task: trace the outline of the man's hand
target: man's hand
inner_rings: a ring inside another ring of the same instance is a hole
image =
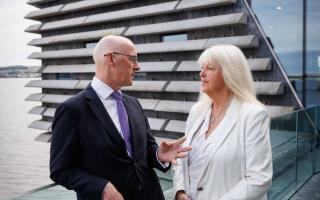
[[[158,157],[161,162],[172,162],[170,163],[175,164],[177,163],[176,158],[183,158],[187,156],[187,152],[191,150],[192,148],[191,146],[183,147],[181,146],[182,144],[186,139],[186,137],[183,137],[173,142],[163,141],[160,144],[158,153]]]
[[[175,196],[175,200],[190,200],[189,196],[183,191],[181,190],[177,192]]]
[[[124,200],[123,196],[120,194],[111,182],[108,182],[103,192],[103,200]]]

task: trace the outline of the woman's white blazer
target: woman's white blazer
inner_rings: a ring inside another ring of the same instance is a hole
[[[270,140],[270,121],[269,116],[264,107],[251,103],[245,102],[241,102],[234,97],[223,119],[210,136],[203,151],[204,155],[204,164],[198,169],[200,173],[197,189],[197,200],[263,200],[267,199],[267,192],[271,185],[272,179],[272,156]],[[192,137],[205,119],[206,110],[210,109],[211,102],[208,103],[202,107],[202,111],[191,109],[186,126],[186,133],[187,139],[184,144],[184,146],[190,145]],[[185,190],[189,195],[188,164],[188,157],[179,160],[177,165],[173,169],[173,181],[175,190]]]

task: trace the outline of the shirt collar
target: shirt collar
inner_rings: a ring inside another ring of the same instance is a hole
[[[111,87],[102,81],[100,80],[96,77],[94,77],[91,83],[92,88],[94,89],[98,96],[99,96],[104,99],[107,99],[114,91]],[[121,93],[121,91],[119,90],[117,91]]]

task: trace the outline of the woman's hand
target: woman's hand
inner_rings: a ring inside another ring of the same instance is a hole
[[[181,190],[177,191],[177,192],[175,196],[175,200],[191,200],[187,194],[182,190]]]

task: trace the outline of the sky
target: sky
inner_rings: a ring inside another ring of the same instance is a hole
[[[40,48],[29,46],[26,44],[30,41],[35,38],[39,38],[41,35],[28,33],[23,31],[30,25],[34,24],[38,24],[40,22],[24,19],[24,16],[31,11],[38,9],[27,4],[27,0],[1,0],[0,13],[0,48],[0,67],[3,67],[12,65],[41,66],[40,60],[28,59],[27,58],[32,52],[36,52],[41,51]]]

